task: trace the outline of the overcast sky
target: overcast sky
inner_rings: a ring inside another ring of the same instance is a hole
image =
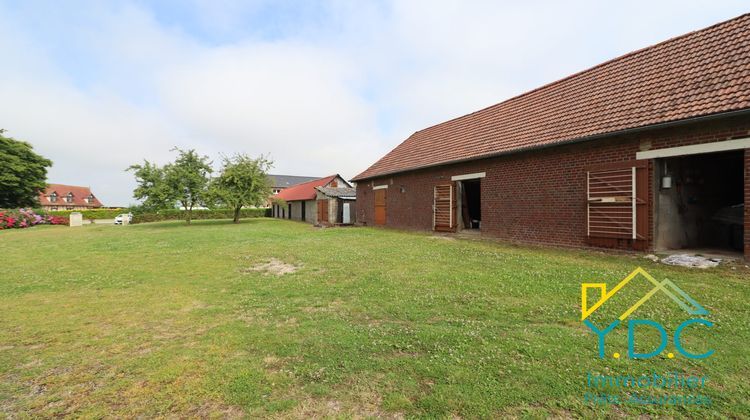
[[[161,163],[169,161],[172,147],[194,148],[218,162],[221,153],[269,154],[275,163],[272,173],[323,176],[338,172],[350,179],[417,130],[487,106],[620,55],[750,11],[747,1],[505,1],[339,1],[325,2],[185,0],[141,1],[0,1],[0,127],[8,130],[7,135],[31,142],[38,152],[54,161],[48,182],[90,186],[106,206],[132,204],[133,177],[123,169],[144,159]]]

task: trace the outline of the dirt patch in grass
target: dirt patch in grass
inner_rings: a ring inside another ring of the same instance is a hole
[[[451,241],[455,241],[455,237],[442,235],[432,235],[427,238],[431,239],[440,240]]]
[[[247,268],[242,269],[241,272],[244,273],[260,272],[267,275],[283,276],[284,275],[294,273],[301,267],[297,265],[286,263],[273,257],[269,261],[257,264]]]
[[[370,394],[366,395],[360,394],[354,397],[360,398],[354,402],[347,402],[334,399],[324,399],[308,398],[303,400],[292,410],[274,418],[353,418],[357,419],[372,418],[397,419],[403,419],[404,415],[400,413],[388,413],[381,410],[380,406],[382,402],[380,397]]]
[[[324,312],[334,312],[339,311],[343,304],[343,300],[337,299],[325,304],[322,303],[318,306],[308,306],[301,308],[302,311],[309,314]]]
[[[246,416],[242,409],[216,402],[208,402],[194,408],[188,412],[189,416],[187,417],[202,418],[241,419],[246,417]]]
[[[205,303],[201,301],[195,300],[180,309],[180,312],[186,313],[189,312],[196,310],[205,309],[209,307],[206,303]]]

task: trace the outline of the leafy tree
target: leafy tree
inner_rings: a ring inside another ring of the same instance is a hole
[[[211,171],[212,173],[211,162],[207,156],[200,156],[192,149],[186,151],[178,148],[172,150],[178,152],[178,156],[175,162],[167,165],[163,168],[166,186],[172,195],[181,205],[186,212],[186,219],[187,225],[191,223],[193,206],[204,204],[206,201]]]
[[[3,136],[4,130],[0,128],[0,208],[7,208],[30,207],[38,205],[38,193],[46,187],[47,168],[53,165],[51,161],[35,153],[30,143]]]
[[[263,156],[256,158],[252,158],[244,154],[236,154],[230,158],[224,157],[222,170],[220,175],[212,180],[210,188],[210,201],[215,205],[220,205],[232,209],[234,213],[233,222],[239,224],[241,208],[248,206],[259,206],[264,205],[271,194],[271,185],[266,173],[272,167],[272,162]]]
[[[132,195],[137,199],[144,201],[140,207],[145,211],[155,211],[168,208],[173,208],[176,202],[176,195],[171,191],[166,182],[165,170],[157,165],[144,160],[143,165],[131,165],[126,171],[133,171],[138,185]]]

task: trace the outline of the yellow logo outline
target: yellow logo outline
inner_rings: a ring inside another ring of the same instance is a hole
[[[653,296],[656,292],[661,291],[677,303],[681,307],[689,313],[696,315],[705,315],[709,312],[686,293],[669,280],[659,282],[641,267],[638,267],[618,283],[611,291],[607,292],[607,283],[582,283],[581,292],[581,307],[582,315],[581,320],[585,320],[633,279],[640,274],[655,286],[639,300],[618,317],[621,321],[625,319]],[[589,308],[588,305],[588,290],[594,288],[600,290],[600,296],[598,301]]]

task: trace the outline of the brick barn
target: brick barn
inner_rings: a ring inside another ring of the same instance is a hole
[[[717,249],[741,251],[750,259],[750,210],[744,205],[750,195],[750,13],[620,57],[500,103],[416,132],[357,177],[358,223],[408,229],[474,232],[511,241],[579,247],[605,247],[634,250]]]

